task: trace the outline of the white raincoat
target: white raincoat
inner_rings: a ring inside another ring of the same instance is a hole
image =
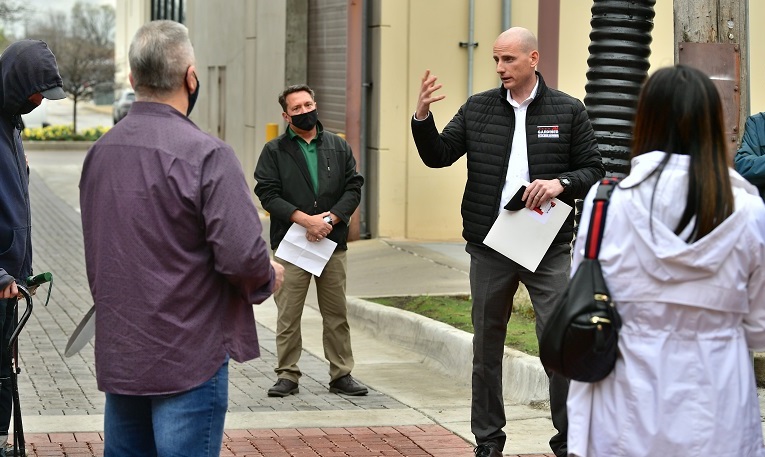
[[[619,337],[620,356],[612,373],[599,383],[572,382],[568,399],[568,453],[582,457],[609,456],[703,456],[728,457],[765,456],[759,407],[752,364],[747,348],[765,350],[765,207],[756,189],[731,169],[736,211],[710,234],[691,244],[686,243],[687,231],[678,237],[673,232],[683,212],[687,193],[689,156],[673,155],[661,176],[651,212],[655,176],[633,189],[616,188],[610,200],[600,256],[604,277],[624,322]],[[633,159],[631,173],[619,185],[626,188],[644,179],[663,159],[664,152],[652,152]],[[573,273],[583,256],[594,190],[587,197],[574,252]]]

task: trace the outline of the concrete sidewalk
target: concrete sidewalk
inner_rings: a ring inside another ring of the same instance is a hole
[[[470,429],[470,335],[414,314],[366,302],[361,297],[431,294],[469,294],[469,259],[462,243],[431,243],[402,240],[364,240],[350,244],[348,293],[356,366],[353,375],[371,388],[368,397],[345,397],[328,393],[328,367],[322,355],[320,315],[315,308],[315,295],[310,292],[303,319],[304,352],[300,364],[303,374],[300,394],[282,399],[268,398],[265,391],[274,383],[276,309],[271,299],[255,308],[262,353],[260,360],[230,366],[230,396],[223,455],[281,455],[354,456],[393,455],[471,456],[473,444]],[[92,344],[71,359],[62,357],[66,341],[92,302],[86,282],[78,207],[77,185],[84,151],[29,151],[36,271],[53,271],[55,280],[49,307],[43,307],[40,291],[33,316],[20,339],[21,369],[19,383],[29,455],[102,455],[103,394],[96,389]],[[526,404],[540,392],[519,393],[507,388],[508,439],[505,455],[540,455],[549,451],[547,440],[554,432],[544,403]],[[542,371],[536,358],[516,354],[509,358],[529,367],[526,374],[532,377]],[[381,443],[399,443],[385,447]]]
[[[364,297],[430,294],[469,294],[469,258],[462,242],[434,243],[420,241],[374,239],[349,244],[349,307],[356,364],[353,375],[371,388],[368,397],[346,397],[328,393],[328,369],[321,343],[321,321],[312,291],[303,318],[304,351],[300,364],[303,374],[300,394],[282,399],[267,397],[266,390],[274,383],[276,307],[271,299],[255,308],[262,358],[243,364],[230,365],[230,398],[222,456],[438,456],[471,456],[474,443],[470,428],[470,391],[471,335],[408,312],[366,302]],[[92,344],[71,359],[62,357],[67,339],[92,303],[86,280],[78,205],[78,181],[85,150],[29,150],[36,272],[53,271],[55,284],[48,308],[42,306],[44,290],[38,292],[34,313],[20,338],[21,372],[19,384],[29,456],[103,456],[103,394],[96,389]],[[554,432],[546,405],[546,379],[536,358],[508,350],[504,362],[508,443],[504,455],[541,456],[550,451],[546,442]]]

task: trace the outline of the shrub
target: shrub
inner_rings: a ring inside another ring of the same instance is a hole
[[[56,125],[52,126],[33,128],[25,128],[22,133],[22,140],[39,141],[95,141],[108,131],[109,127],[99,127],[84,129],[75,134],[71,125]]]

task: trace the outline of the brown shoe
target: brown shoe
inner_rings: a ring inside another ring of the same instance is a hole
[[[268,391],[268,397],[285,397],[290,395],[299,393],[299,389],[298,384],[290,380],[282,378],[279,378],[275,384]]]
[[[368,394],[368,388],[359,383],[349,374],[348,374],[330,382],[329,392],[333,393],[337,393],[352,396],[362,396]]]

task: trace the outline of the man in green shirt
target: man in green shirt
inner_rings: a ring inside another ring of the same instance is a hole
[[[291,226],[297,224],[305,228],[308,242],[318,242],[326,238],[336,242],[337,247],[320,276],[315,277],[318,302],[323,324],[323,339],[325,356],[329,362],[329,391],[347,395],[366,395],[369,390],[350,375],[354,365],[346,307],[346,252],[349,220],[359,204],[363,179],[356,171],[356,163],[349,145],[340,137],[324,130],[318,119],[314,93],[307,85],[295,85],[285,89],[279,96],[279,102],[284,111],[282,115],[288,126],[287,131],[264,146],[255,171],[256,186],[255,191],[263,207],[271,216],[270,232],[271,248],[275,251]],[[277,383],[267,392],[270,397],[282,397],[298,393],[301,372],[297,365],[302,349],[300,322],[307,292],[313,275],[299,267],[278,258],[274,259],[285,267],[285,278],[281,289],[274,295],[278,312],[276,343],[277,347]]]

